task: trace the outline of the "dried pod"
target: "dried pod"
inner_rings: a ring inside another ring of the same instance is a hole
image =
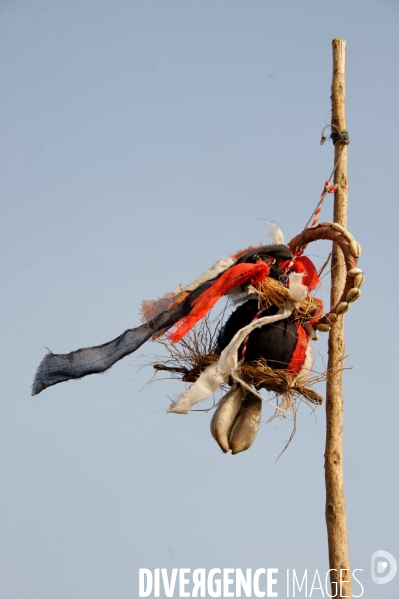
[[[331,328],[331,327],[329,324],[325,323],[319,323],[321,324],[317,324],[315,328],[320,331],[323,332],[329,332]]]
[[[354,288],[350,289],[346,297],[346,300],[348,303],[356,301],[359,297],[360,297],[361,293],[360,289],[356,287],[352,287]]]
[[[333,224],[333,223],[329,221],[325,221],[320,225],[325,226],[332,226]]]
[[[361,248],[360,243],[355,240],[353,240],[350,244],[350,250],[352,254],[355,258],[359,258],[361,254]]]
[[[342,233],[346,232],[345,228],[341,225],[338,223],[335,222],[331,225],[333,229],[338,231]]]
[[[229,433],[229,445],[233,455],[246,450],[250,448],[254,441],[258,432],[261,418],[262,400],[251,394],[249,394],[243,401],[239,412]]]
[[[345,238],[350,242],[354,240],[354,238],[352,234],[348,231],[345,231],[342,233]]]
[[[350,277],[354,277],[359,274],[361,274],[364,272],[361,269],[356,267],[357,268],[353,268],[348,271],[348,274]]]
[[[330,313],[326,315],[326,320],[331,324],[337,323],[338,317],[336,313]]]
[[[363,285],[365,278],[364,274],[361,272],[354,277],[354,286],[358,288],[359,288]]]
[[[346,302],[340,302],[336,308],[336,314],[339,315],[346,313],[349,309],[350,305]]]
[[[213,415],[210,426],[211,433],[223,452],[227,453],[230,449],[229,446],[228,435],[231,428],[241,407],[243,394],[242,389],[240,385],[235,384],[225,396],[221,399],[218,407]]]

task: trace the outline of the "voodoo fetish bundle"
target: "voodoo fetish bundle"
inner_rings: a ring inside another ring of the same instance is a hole
[[[83,348],[68,354],[47,354],[38,368],[32,389],[33,396],[52,385],[91,374],[104,372],[119,360],[135,351],[149,339],[159,339],[170,348],[169,358],[153,366],[158,370],[166,370],[192,385],[169,406],[168,413],[187,414],[195,404],[222,388],[226,394],[218,401],[211,423],[211,432],[223,452],[239,453],[251,447],[259,428],[263,401],[271,402],[276,412],[284,417],[292,413],[297,398],[316,405],[323,401],[313,387],[311,339],[317,337],[316,331],[327,331],[359,296],[364,277],[357,265],[361,245],[338,223],[326,222],[306,229],[286,244],[277,225],[272,230],[273,244],[247,248],[219,261],[189,285],[152,302],[144,300],[142,308],[143,324],[100,346]],[[302,253],[308,244],[321,239],[331,240],[341,248],[345,260],[347,275],[344,289],[339,302],[326,314],[322,302],[312,295],[320,284],[318,273],[312,261]],[[207,318],[212,308],[223,295],[238,306],[224,323],[210,332]],[[274,394],[275,404],[260,394],[262,388]]]

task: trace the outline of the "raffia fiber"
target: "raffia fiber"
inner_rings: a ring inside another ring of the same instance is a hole
[[[268,391],[276,393],[278,395],[286,395],[288,394],[300,396],[304,398],[311,403],[319,405],[323,402],[323,398],[315,391],[311,387],[311,385],[324,379],[323,375],[311,377],[306,380],[307,384],[300,378],[291,375],[285,370],[270,368],[265,360],[263,359],[257,361],[241,364],[241,376],[244,381],[259,389],[264,388]]]
[[[289,298],[289,291],[281,282],[269,277],[257,285],[249,287],[249,290],[257,293],[262,300],[263,304],[267,307],[274,305],[280,308],[286,303]],[[294,309],[292,316],[294,320],[312,320],[320,310],[320,305],[319,300],[309,295]]]
[[[265,389],[270,392],[283,396],[288,394],[306,400],[311,403],[318,405],[322,404],[323,398],[310,386],[325,379],[325,375],[310,377],[306,382],[291,375],[285,370],[277,369],[273,369],[268,366],[265,360],[261,360],[242,364],[238,373],[242,380],[258,389]],[[218,360],[219,356],[215,353],[206,355],[197,355],[191,369],[188,365],[187,355],[183,359],[186,365],[182,367],[182,357],[174,355],[174,359],[169,359],[161,363],[153,364],[154,369],[159,371],[163,370],[176,374],[180,378],[187,382],[194,382],[202,371],[210,365]]]
[[[158,371],[167,371],[171,373],[172,377],[184,380],[186,382],[194,382],[205,369],[219,359],[219,355],[215,351],[218,326],[205,319],[186,335],[179,344],[174,345],[163,339],[155,340],[164,346],[168,355],[159,359],[156,363],[152,362],[153,368]],[[310,373],[305,378],[292,376],[285,370],[270,368],[265,360],[260,360],[241,364],[238,374],[243,381],[257,389],[263,388],[280,396],[290,395],[319,406],[324,399],[311,387],[327,378],[325,374],[314,376]]]

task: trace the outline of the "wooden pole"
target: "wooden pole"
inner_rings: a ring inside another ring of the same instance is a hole
[[[331,328],[328,344],[328,375],[326,397],[326,438],[325,461],[326,503],[326,520],[328,536],[330,575],[332,594],[339,598],[352,596],[352,585],[347,540],[343,469],[343,361],[345,354],[344,315]],[[346,131],[345,100],[345,60],[346,42],[339,38],[332,41],[333,53],[332,104],[332,135],[338,131]],[[347,176],[347,145],[335,140],[334,165],[339,160],[333,181],[338,185],[334,200],[334,221],[347,228],[348,181]],[[343,290],[346,273],[344,260],[340,248],[334,245],[332,257],[331,292],[331,305],[335,306]]]

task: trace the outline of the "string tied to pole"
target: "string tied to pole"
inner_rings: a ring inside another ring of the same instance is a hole
[[[341,158],[344,147],[350,143],[349,133],[345,130],[341,131],[334,124],[330,123],[323,128],[321,138],[320,144],[323,145],[327,138],[325,135],[325,131],[329,126],[331,130],[330,138],[333,142],[334,146],[337,142],[341,143],[341,150],[328,180],[326,181],[318,203],[316,208],[307,222],[304,228],[306,230],[310,223],[311,228],[315,227],[318,223],[319,216],[327,193],[334,194],[338,188],[338,184],[330,184],[335,172]],[[308,245],[306,243],[295,248],[292,259],[284,271],[286,272],[291,269],[297,257],[301,256]]]
[[[339,130],[334,124],[330,123],[323,128],[320,144],[323,145],[327,139],[324,133],[329,126],[331,129],[330,139],[332,139],[334,146],[338,140],[342,145],[349,145],[350,139],[348,131],[344,130]],[[335,131],[332,131],[334,127]]]
[[[324,185],[323,191],[322,191],[320,199],[316,208],[312,216],[308,221],[304,229],[306,229],[312,219],[311,227],[315,227],[317,225],[319,216],[324,202],[325,197],[328,192],[332,194],[336,192],[338,188],[337,184],[331,184],[329,179],[327,180]]]

